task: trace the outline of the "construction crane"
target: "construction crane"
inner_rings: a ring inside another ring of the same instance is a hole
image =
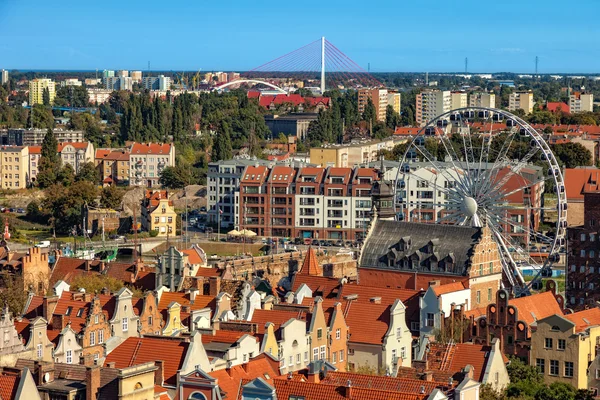
[[[184,72],[182,71],[179,75],[179,85],[182,90],[186,88],[187,88],[187,77],[186,77]]]
[[[202,80],[200,76],[201,72],[201,69],[199,69],[197,73],[192,77],[192,85],[194,90],[199,90],[200,83]]]

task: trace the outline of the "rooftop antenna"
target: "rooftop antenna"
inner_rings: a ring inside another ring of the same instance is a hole
[[[148,67],[148,72],[150,72],[150,61],[148,61],[148,66],[147,69]]]
[[[469,58],[465,57],[465,74],[467,73],[468,69],[468,59]]]
[[[425,77],[425,85],[428,86],[428,81],[429,83],[428,78],[428,72],[426,72]]]
[[[535,73],[537,76],[538,72],[538,67],[539,59],[537,55],[535,58]]]
[[[370,61],[368,64],[368,71],[370,74]]]

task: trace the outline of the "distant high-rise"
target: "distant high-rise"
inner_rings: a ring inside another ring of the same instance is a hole
[[[569,97],[569,104],[570,112],[573,113],[589,112],[593,112],[593,103],[594,101],[593,94],[587,93],[573,92]]]
[[[400,114],[401,110],[401,94],[402,93],[389,91],[387,97],[388,95],[388,105],[391,105],[393,109],[396,113]]]
[[[171,82],[171,78],[163,75],[159,75],[158,77],[146,77],[142,78],[142,85],[144,89],[151,90],[156,90],[165,91],[170,90]]]
[[[103,78],[115,77],[115,73],[114,70],[104,70],[103,73]]]
[[[386,110],[388,103],[388,93],[387,89],[360,89],[358,92],[358,109],[359,113],[363,113],[366,105],[368,104],[368,99],[372,99],[371,100],[375,109],[377,121],[385,121],[386,115]]]
[[[495,98],[495,94],[491,93],[475,92],[470,95],[469,103],[471,107],[479,107],[494,108],[496,107]]]
[[[117,77],[129,77],[129,71],[125,70],[118,70],[116,74]]]
[[[6,70],[2,69],[1,74],[1,78],[0,83],[3,84],[7,83],[9,78],[9,72]]]
[[[468,103],[467,94],[468,93],[459,91],[455,91],[451,93],[451,109],[453,110],[467,107]]]
[[[527,115],[533,112],[534,101],[533,100],[533,93],[529,91],[521,91],[519,92],[511,93],[509,97],[509,104],[508,111],[515,111],[518,109],[523,109]]]
[[[450,91],[443,91],[435,89],[425,89],[416,96],[416,123],[420,126],[424,126],[427,122],[435,117],[451,110],[452,104],[452,96]]]
[[[114,77],[107,77],[103,78],[104,88],[110,90],[132,90],[133,82],[131,77],[118,77],[112,76]]]
[[[55,83],[50,79],[43,78],[45,79],[34,79],[29,82],[29,105],[39,104],[43,104],[43,94],[45,89],[48,89],[50,104],[52,104],[54,100],[55,96]]]
[[[140,83],[142,80],[142,71],[131,71],[131,73],[130,75],[133,81],[136,82]]]

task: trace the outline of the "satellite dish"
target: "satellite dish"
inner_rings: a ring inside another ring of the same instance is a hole
[[[48,383],[50,380],[50,375],[47,371],[44,375],[43,380],[44,378],[44,383]]]

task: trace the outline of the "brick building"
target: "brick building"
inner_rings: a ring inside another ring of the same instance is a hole
[[[9,252],[6,247],[0,247],[0,261],[2,261],[0,268],[0,276],[10,276],[17,279],[22,278],[23,290],[25,292],[31,291],[35,293],[42,294],[46,293],[49,288],[49,280],[51,272],[48,262],[48,254],[43,252],[41,248],[34,247],[29,249],[25,254],[21,253]]]

